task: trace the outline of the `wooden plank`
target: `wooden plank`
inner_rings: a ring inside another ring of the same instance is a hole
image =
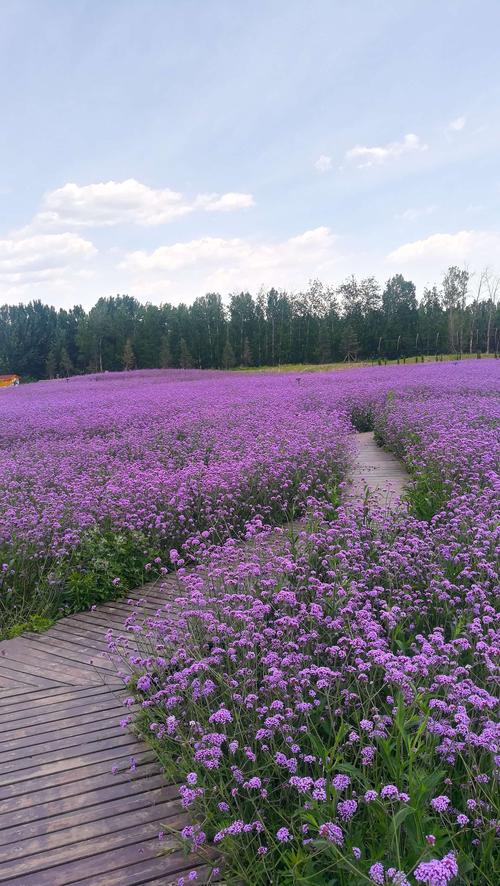
[[[80,687],[56,687],[43,690],[29,690],[29,695],[24,695],[16,700],[12,698],[1,707],[0,712],[2,716],[14,713],[27,707],[31,710],[57,705],[59,708],[65,705],[66,703],[110,694],[107,686],[98,684],[97,686],[91,685]]]
[[[48,698],[45,704],[37,705],[32,713],[23,705],[22,700],[1,709],[0,716],[0,724],[9,725],[12,721],[12,717],[16,716],[16,722],[22,727],[22,720],[27,719],[34,723],[41,723],[45,714],[49,717],[55,713],[62,717],[64,712],[74,709],[81,709],[81,713],[85,713],[87,708],[91,709],[92,704],[100,704],[111,701],[122,703],[123,695],[122,688],[119,694],[110,687],[98,685],[90,687],[81,687],[82,696]],[[65,687],[67,692],[75,691],[74,687]]]
[[[54,628],[60,632],[65,631],[77,640],[81,642],[90,642],[106,649],[108,648],[105,636],[106,632],[106,628],[98,625],[94,625],[90,622],[81,622],[75,617],[70,620],[66,619],[61,620]]]
[[[364,499],[366,492],[375,504],[385,506],[392,507],[393,503],[397,506],[404,491],[405,485],[408,481],[408,475],[403,465],[390,453],[377,446],[372,432],[357,434],[355,439],[356,449],[354,465],[351,475],[351,485],[344,504],[348,506],[357,504]]]
[[[113,868],[119,859],[137,861],[140,857],[137,851],[137,844],[150,847],[150,854],[157,854],[159,849],[158,833],[161,829],[162,817],[160,811],[157,818],[153,821],[95,838],[91,841],[82,841],[78,843],[21,858],[11,862],[0,863],[0,881],[15,884],[18,877],[22,879],[23,886],[43,886],[47,883],[51,886],[67,886],[78,876],[100,873]],[[178,816],[170,821],[172,827],[183,826],[186,822],[186,816]],[[164,842],[164,846],[174,846],[176,841],[167,837]],[[164,868],[168,871],[172,856],[166,856]],[[180,859],[176,859],[173,866],[178,868]],[[183,864],[185,862],[183,854],[179,853]],[[111,851],[117,849],[123,850],[119,853]]]
[[[81,647],[85,651],[94,651],[100,654],[105,654],[108,650],[108,646],[105,639],[96,639],[93,635],[89,635],[58,622],[50,629],[51,634],[56,640],[60,639],[65,640],[74,645],[77,649]]]
[[[68,671],[71,674],[75,673],[81,675],[85,674],[85,670],[80,667],[80,663],[72,656],[63,663],[56,660],[57,651],[54,647],[54,639],[49,637],[48,642],[38,641],[33,642],[30,637],[22,637],[17,640],[13,640],[10,649],[4,650],[5,658],[17,660],[27,661],[40,660],[47,661],[48,665],[53,668],[58,667]],[[2,654],[0,661],[4,658]]]
[[[37,731],[28,736],[3,743],[0,748],[2,762],[7,762],[25,749],[35,754],[40,747],[52,752],[62,748],[68,748],[74,746],[81,746],[82,741],[91,742],[117,734],[124,734],[119,724],[119,716],[115,711],[108,716],[100,716],[98,721],[85,724],[72,725],[62,730],[56,729],[46,733]],[[74,724],[73,718],[70,722]]]
[[[180,868],[175,872],[173,880],[168,873],[165,880],[163,857],[161,856],[145,860],[130,866],[81,880],[74,881],[70,886],[141,886],[145,884],[149,886],[177,886],[179,877],[183,874],[187,874],[191,870],[196,870],[198,875],[194,886],[202,886],[208,882],[210,875],[210,868],[200,863],[200,859],[195,856],[184,857],[185,867]],[[210,883],[221,882],[217,877],[210,879]]]
[[[126,784],[128,789],[135,782],[143,782],[158,775],[159,769],[157,762],[139,763],[135,771],[131,772],[128,766],[121,766],[115,774],[111,773],[109,765],[97,773],[91,774],[87,772],[84,780],[68,781],[60,785],[37,786],[36,792],[23,794],[17,793],[12,797],[3,801],[0,810],[0,828],[11,826],[14,815],[19,811],[22,815],[27,817],[33,808],[37,810],[37,814],[41,814],[48,808],[50,803],[54,802],[61,805],[69,797],[75,804],[80,796],[96,795],[102,790],[114,789],[121,785]]]
[[[40,676],[35,676],[29,672],[29,669],[15,668],[3,663],[6,660],[2,659],[0,662],[0,679],[3,678],[4,682],[7,687],[16,684],[20,684],[31,687],[36,686],[43,688],[54,687],[62,685],[62,681],[57,681]]]
[[[80,820],[76,825],[52,832],[39,834],[34,837],[26,839],[18,839],[9,846],[4,846],[1,852],[0,873],[4,862],[25,859],[33,855],[59,849],[65,852],[64,860],[72,857],[70,852],[66,853],[69,847],[74,847],[78,855],[78,844],[89,841],[93,842],[98,838],[116,834],[126,829],[131,829],[140,833],[144,825],[155,823],[156,836],[161,828],[162,823],[179,814],[179,805],[177,799],[148,805],[132,810],[127,809],[114,815],[86,822]]]
[[[116,613],[108,611],[104,612],[98,611],[91,613],[79,613],[72,617],[72,623],[76,622],[79,625],[83,625],[96,626],[101,636],[105,635],[109,628],[125,633],[125,621],[132,615],[132,611],[127,614],[123,613]]]
[[[3,708],[10,706],[17,701],[21,702],[22,698],[28,706],[32,700],[39,697],[41,691],[38,689],[34,689],[25,686],[23,687],[19,686],[8,690],[3,690],[0,694],[0,713]],[[67,687],[58,687],[47,690],[47,693],[57,693],[61,694],[67,692]]]
[[[84,706],[68,707],[66,713],[58,711],[47,714],[32,718],[28,717],[22,720],[11,721],[13,728],[7,729],[5,725],[0,733],[1,742],[14,740],[18,738],[23,738],[31,735],[35,735],[43,729],[44,733],[61,730],[68,726],[74,725],[76,719],[81,723],[94,723],[100,714],[106,714],[114,710],[119,720],[124,709],[122,704],[115,700],[113,708],[111,702],[106,696],[101,701]]]
[[[97,669],[114,670],[114,667],[107,656],[107,653],[102,654],[89,652],[83,652],[76,649],[74,643],[68,640],[57,638],[53,635],[36,635],[32,634],[22,638],[33,648],[42,650],[49,649],[52,655],[57,659],[67,660],[69,662],[76,662],[85,668],[89,666]]]
[[[164,787],[159,776],[154,784],[151,778],[142,787],[140,791],[133,792],[129,784],[122,786],[125,793],[110,799],[102,798],[100,802],[93,803],[91,794],[82,795],[71,799],[66,808],[60,811],[58,803],[51,804],[52,815],[45,815],[46,809],[37,807],[39,812],[30,820],[24,820],[19,814],[16,821],[0,831],[0,845],[8,844],[42,835],[53,833],[88,822],[98,821],[102,818],[110,819],[116,814],[130,812],[168,800],[176,802],[178,791],[174,786]],[[78,804],[82,796],[90,799],[92,806],[87,802]],[[132,783],[141,786],[140,782]]]
[[[105,641],[105,635],[109,628],[115,628],[122,629],[124,620],[119,619],[114,623],[110,623],[105,619],[100,617],[99,610],[93,612],[76,613],[56,623],[60,626],[68,627],[73,631],[85,631],[96,635]]]
[[[0,698],[7,697],[13,692],[17,689],[24,691],[28,691],[27,687],[12,680],[4,680],[0,677]]]
[[[38,673],[43,672],[44,676],[50,677],[54,679],[58,676],[60,682],[64,681],[70,685],[89,685],[92,681],[100,679],[98,673],[93,673],[91,667],[84,671],[79,667],[73,667],[66,663],[56,661],[51,653],[38,650],[35,652],[24,647],[15,646],[5,657],[0,660],[3,662],[15,662],[19,664],[25,663],[38,668]]]
[[[99,607],[101,612],[104,614],[109,612],[113,614],[118,614],[122,615],[126,618],[130,615],[139,613],[139,615],[144,612],[156,612],[157,608],[152,601],[144,601],[139,606],[136,600],[132,603],[123,602],[125,603],[106,603]]]
[[[0,785],[3,776],[9,773],[15,774],[27,768],[41,766],[48,763],[66,760],[77,750],[79,758],[105,751],[131,745],[138,746],[138,740],[133,734],[119,728],[113,730],[111,735],[89,741],[88,735],[80,736],[80,742],[76,741],[73,745],[53,748],[50,744],[31,746],[29,753],[26,749],[21,759],[18,749],[7,754],[2,754],[2,763],[0,769]]]
[[[0,799],[13,796],[17,793],[25,793],[48,786],[62,784],[68,781],[74,781],[86,778],[88,774],[106,771],[110,771],[113,764],[134,757],[144,761],[154,759],[153,751],[145,750],[143,743],[136,740],[133,744],[123,748],[112,748],[94,753],[88,753],[79,757],[71,757],[38,766],[31,766],[13,773],[0,774]]]

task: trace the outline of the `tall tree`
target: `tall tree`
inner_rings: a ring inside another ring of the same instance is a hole
[[[414,283],[405,279],[401,274],[397,274],[390,278],[387,282],[382,295],[382,306],[384,325],[385,352],[388,356],[393,357],[418,352],[417,336],[418,332],[417,319],[418,321],[416,291]]]
[[[247,357],[249,353],[253,355],[258,352],[258,344],[257,340],[259,333],[256,306],[252,296],[247,291],[231,294],[229,305],[228,335],[238,364],[245,364],[245,342],[248,346]]]
[[[451,266],[445,274],[442,285],[443,301],[448,317],[448,350],[453,353],[463,351],[463,317],[470,278],[469,270],[461,269],[456,266]]]
[[[224,346],[222,360],[224,369],[228,370],[232,368],[236,365],[236,360],[233,348],[228,338]]]
[[[170,347],[169,338],[169,334],[165,333],[162,337],[161,341],[160,350],[159,364],[161,368],[169,368],[172,364],[172,355]]]
[[[124,370],[130,370],[134,368],[136,364],[136,361],[131,338],[127,338],[124,347],[122,361]]]
[[[179,364],[182,369],[187,369],[193,367],[193,360],[185,338],[181,338],[180,343],[180,349]]]

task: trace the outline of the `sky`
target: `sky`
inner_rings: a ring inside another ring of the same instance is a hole
[[[100,297],[126,292],[144,302],[189,302],[206,292],[258,291],[261,286],[301,290],[315,277],[334,285],[350,274],[375,275],[382,282],[398,271],[416,282],[418,290],[441,279],[449,264],[465,265],[478,276],[484,266],[500,273],[500,2],[494,0],[209,0],[0,0],[0,304],[41,300],[57,307],[90,306]]]

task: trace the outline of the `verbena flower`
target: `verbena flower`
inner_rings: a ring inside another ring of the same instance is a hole
[[[319,827],[319,834],[321,837],[338,846],[342,846],[344,842],[343,832],[339,826],[332,822],[326,822]]]
[[[293,838],[288,828],[282,827],[277,831],[276,836],[279,842],[288,842]]]
[[[458,867],[454,853],[450,852],[442,860],[433,860],[426,862],[421,862],[414,871],[414,877],[417,882],[427,884],[427,886],[444,886],[458,874]]]
[[[446,811],[450,804],[450,799],[446,795],[442,795],[432,799],[430,804],[434,811],[441,813]]]

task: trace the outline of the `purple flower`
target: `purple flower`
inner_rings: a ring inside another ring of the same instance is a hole
[[[421,862],[414,871],[414,876],[417,882],[427,884],[427,886],[444,886],[458,874],[458,867],[454,853],[450,852],[441,860],[433,860],[426,862]]]
[[[319,827],[319,834],[321,837],[338,846],[342,846],[344,841],[343,833],[339,826],[332,822],[326,822]]]
[[[245,784],[244,786],[251,789],[260,789],[262,785],[261,779],[256,776],[254,776],[248,780]]]
[[[433,810],[440,813],[445,812],[448,808],[450,804],[450,799],[445,795],[441,795],[432,799],[430,804]]]
[[[214,712],[208,719],[209,723],[213,723],[222,724],[232,722],[232,715],[226,708],[221,708]]]
[[[358,805],[355,799],[349,799],[348,800],[342,801],[338,803],[337,810],[339,816],[343,821],[347,821],[351,819],[355,813]]]
[[[384,876],[384,867],[382,863],[378,862],[370,866],[369,872],[370,879],[379,886],[383,886],[385,877]]]
[[[350,784],[350,779],[348,776],[341,774],[335,776],[332,780],[332,784],[334,788],[338,791],[342,791],[346,789]]]
[[[292,838],[290,831],[286,827],[282,827],[277,831],[276,836],[279,842],[289,842]]]
[[[395,785],[389,784],[382,787],[380,793],[381,799],[395,800],[399,800],[399,790]]]

